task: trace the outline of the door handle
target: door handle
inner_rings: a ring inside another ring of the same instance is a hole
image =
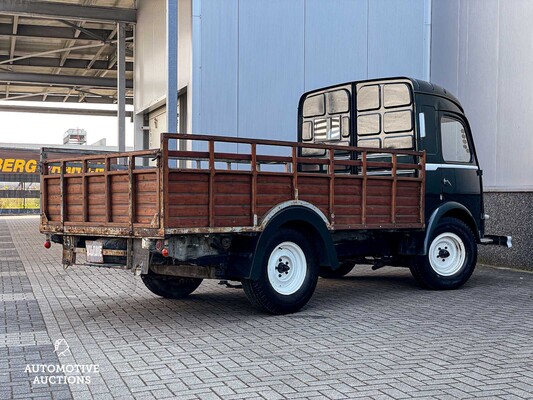
[[[447,179],[445,177],[442,181],[442,182],[444,186],[448,186],[452,187],[452,183]]]

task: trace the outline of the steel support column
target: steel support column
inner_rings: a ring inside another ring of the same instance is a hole
[[[177,109],[178,87],[178,0],[166,0],[166,34],[167,56],[167,78],[166,101],[167,132],[177,133]],[[174,142],[172,147],[177,148]]]
[[[125,36],[125,27],[124,23],[118,23],[117,61],[117,107],[118,129],[118,151],[121,152],[125,151],[125,122],[126,114],[125,110],[126,100],[126,74],[125,49],[126,45]]]

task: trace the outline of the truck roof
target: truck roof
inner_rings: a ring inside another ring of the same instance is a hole
[[[411,78],[405,78],[410,80],[413,84],[414,89],[415,93],[428,94],[430,95],[443,97],[449,100],[457,105],[460,109],[464,111],[462,106],[458,99],[450,92],[446,89],[440,86],[433,83],[417,79]]]
[[[331,86],[314,89],[303,94],[300,100],[301,101],[309,94],[327,89],[359,83],[378,81],[391,80],[406,79],[412,82],[415,93],[425,94],[429,95],[442,97],[447,99],[455,104],[463,111],[464,111],[462,106],[458,99],[450,92],[446,89],[433,83],[418,79],[407,77],[389,77],[387,78],[382,78],[348,82],[332,85]]]

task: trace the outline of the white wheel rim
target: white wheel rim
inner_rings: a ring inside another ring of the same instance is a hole
[[[307,273],[307,261],[303,250],[295,242],[283,242],[274,248],[270,255],[268,262],[268,275],[269,283],[276,292],[282,295],[289,295],[293,294],[299,290],[303,284]]]
[[[447,232],[439,235],[433,240],[429,250],[429,261],[431,266],[435,272],[442,276],[451,276],[455,274],[463,267],[466,257],[466,253],[465,246],[460,237],[453,233]]]

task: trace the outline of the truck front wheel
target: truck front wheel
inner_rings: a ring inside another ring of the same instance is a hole
[[[265,257],[261,263],[260,276],[258,280],[247,279],[243,281],[243,288],[248,298],[253,305],[274,314],[286,314],[296,312],[308,302],[314,292],[318,278],[318,266],[317,257],[307,238],[299,232],[291,229],[280,229],[266,242]]]
[[[153,293],[164,298],[171,299],[181,299],[186,297],[197,289],[202,282],[202,279],[162,275],[149,271],[149,273],[145,275],[141,275],[142,280],[146,287]]]
[[[412,274],[421,286],[429,289],[438,290],[455,289],[461,287],[469,279],[473,272],[477,261],[477,247],[474,235],[470,228],[461,220],[446,217],[441,220],[432,236],[427,255],[415,257],[410,268]]]

